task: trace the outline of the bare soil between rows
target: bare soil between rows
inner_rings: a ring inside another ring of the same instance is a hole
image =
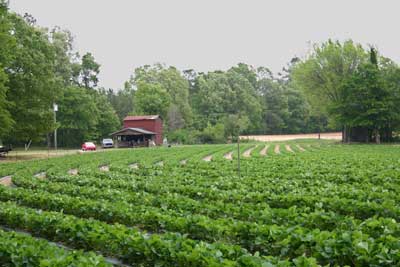
[[[301,139],[318,139],[318,133],[312,133],[310,134],[300,134],[278,135],[252,135],[242,136],[239,138],[244,139],[260,141],[283,141]],[[340,132],[334,132],[330,133],[321,133],[320,136],[321,139],[334,140],[342,140],[342,133]]]

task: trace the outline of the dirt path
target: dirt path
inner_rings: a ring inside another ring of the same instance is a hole
[[[280,145],[279,144],[275,145],[275,146],[274,150],[275,154],[280,154]]]
[[[1,178],[0,179],[0,185],[6,186],[9,187],[13,186],[12,179],[12,177],[10,176],[6,176]]]
[[[293,153],[294,153],[294,152],[290,146],[291,145],[287,145],[286,143],[285,147],[288,152]]]
[[[233,159],[232,154],[233,156],[233,151],[230,152],[225,154],[224,157],[224,158],[228,160],[232,160]]]
[[[68,172],[69,175],[78,175],[78,169],[70,169]]]
[[[306,151],[304,148],[297,144],[298,145],[296,145],[298,149],[302,152]]]
[[[102,165],[104,166],[100,166],[99,169],[101,171],[108,172],[109,170],[109,166],[107,165]]]
[[[263,156],[265,156],[267,153],[267,151],[269,147],[269,145],[267,145],[260,151],[260,155]]]
[[[207,162],[210,162],[212,159],[212,155],[210,155],[203,158],[203,160]]]
[[[248,157],[246,158],[251,157],[251,153],[258,145],[255,146],[248,149],[243,153],[243,157]]]
[[[239,138],[244,139],[248,139],[260,141],[283,141],[299,139],[318,139],[318,133],[312,133],[310,134],[302,134],[280,135],[256,135],[242,136]],[[321,133],[321,139],[340,140],[342,140],[342,133],[340,132],[332,132],[330,133]]]

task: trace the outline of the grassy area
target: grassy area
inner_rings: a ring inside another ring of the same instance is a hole
[[[30,160],[45,159],[56,157],[61,157],[61,156],[77,154],[83,152],[79,149],[63,149],[63,148],[56,150],[52,149],[48,150],[40,147],[30,148],[27,152],[22,148],[18,148],[14,149],[8,153],[6,157],[0,157],[0,163],[14,162]],[[96,152],[103,152],[112,150],[116,149],[106,149],[98,148]],[[87,153],[95,153],[93,152],[84,152]]]
[[[78,149],[60,149],[56,151],[54,150],[47,150],[38,148],[25,151],[24,149],[20,149],[16,149],[11,151],[4,157],[0,158],[0,163],[10,162],[21,161],[39,159],[45,159],[53,157],[57,157],[77,153]]]

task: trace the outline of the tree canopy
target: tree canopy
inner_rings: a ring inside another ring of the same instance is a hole
[[[400,69],[395,62],[382,56],[373,48],[367,49],[351,40],[343,42],[330,40],[313,46],[312,50],[305,58],[293,57],[277,76],[264,66],[256,68],[243,62],[224,70],[197,72],[193,69],[183,70],[162,64],[146,65],[135,68],[122,88],[103,88],[98,85],[101,68],[93,53],[88,52],[81,55],[75,51],[73,34],[67,30],[56,27],[49,30],[36,25],[36,21],[29,13],[22,16],[9,11],[5,0],[0,1],[0,139],[17,145],[33,141],[39,144],[51,143],[53,129],[58,128],[60,144],[64,146],[77,146],[84,141],[101,139],[119,128],[124,117],[128,115],[160,114],[164,122],[164,133],[171,141],[191,143],[198,142],[225,142],[239,134],[277,134],[319,132],[334,130],[344,130],[345,136],[349,137],[362,130],[365,140],[392,139],[394,132],[400,129]],[[53,103],[58,103],[57,124],[53,118]]]
[[[399,119],[397,107],[400,103],[398,98],[400,87],[400,81],[397,75],[399,68],[396,64],[388,59],[378,56],[377,50],[373,48],[365,51],[361,45],[355,44],[350,40],[343,43],[330,41],[314,47],[314,51],[308,58],[297,65],[293,72],[294,83],[308,95],[313,106],[327,113],[332,123],[344,129],[344,141],[368,141],[374,138],[379,143],[382,134],[387,141],[391,139],[394,128],[398,123]],[[363,133],[356,133],[362,131]]]
[[[28,14],[21,16],[9,11],[5,2],[1,0],[0,9],[0,122],[0,139],[17,145],[33,141],[39,143],[50,142],[50,136],[55,128],[59,128],[60,143],[69,146],[76,146],[85,140],[96,139],[107,135],[119,127],[120,122],[112,106],[105,95],[99,90],[95,90],[98,82],[99,65],[90,53],[85,54],[82,58],[72,50],[73,37],[70,32],[56,27],[50,31],[36,25],[36,20]],[[54,121],[53,106],[54,102],[59,105],[57,125]]]

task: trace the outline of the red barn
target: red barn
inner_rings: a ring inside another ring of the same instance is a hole
[[[128,116],[124,118],[123,125],[123,129],[112,134],[113,137],[117,139],[118,147],[141,146],[147,146],[152,140],[157,145],[161,145],[163,142],[162,132],[163,130],[163,123],[161,117],[158,115],[147,115],[143,116]]]

